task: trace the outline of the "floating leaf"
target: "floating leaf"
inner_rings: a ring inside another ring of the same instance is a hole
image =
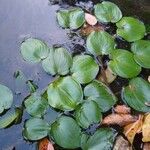
[[[47,136],[50,130],[49,124],[43,120],[38,118],[32,118],[28,120],[25,122],[25,125],[23,131],[23,135],[25,139],[30,140],[38,140],[43,138]]]
[[[5,109],[9,109],[11,106],[13,102],[13,94],[11,90],[7,87],[1,84],[0,85],[0,115]]]
[[[97,18],[100,22],[104,22],[105,23],[110,22],[115,23],[119,21],[122,17],[122,13],[118,6],[115,4],[111,2],[105,1],[101,3],[97,3],[99,4],[95,5],[94,10],[94,12]]]
[[[145,105],[146,102],[150,102],[150,84],[146,81],[143,79],[139,77],[138,77],[136,78],[135,78],[130,81],[128,86],[124,88],[123,87],[122,93],[122,97],[125,102],[131,107],[136,110],[142,112],[150,112],[150,107]]]
[[[42,117],[45,113],[47,109],[48,105],[48,104],[47,100],[42,97],[36,93],[33,93],[31,96],[27,97],[27,98],[24,102],[24,104],[26,108],[26,110],[31,116],[36,117]]]
[[[32,93],[37,92],[35,91],[39,88],[38,87],[32,80],[28,80],[26,83],[29,89],[30,93]]]
[[[110,128],[102,128],[98,129],[95,133],[82,143],[82,149],[85,150],[112,150],[114,141],[117,134],[116,135],[116,131]]]
[[[96,102],[92,101],[86,101],[76,109],[75,113],[75,117],[78,124],[83,128],[87,128],[91,125],[95,123],[97,123],[101,122],[102,118],[102,113],[101,115],[100,109],[97,104]]]
[[[62,116],[56,120],[51,126],[51,135],[56,143],[57,144],[62,147],[68,149],[74,149],[80,147],[81,135],[81,130],[79,126],[78,125],[75,120],[70,117],[64,116]]]
[[[108,33],[104,31],[96,32],[95,31],[91,33],[88,37],[86,43],[88,51],[92,54],[97,56],[99,55],[103,55],[107,54],[105,55],[109,54],[114,50],[115,46],[114,38]]]
[[[97,24],[97,20],[96,17],[88,13],[85,13],[85,19],[88,24],[93,26]]]
[[[131,49],[134,54],[134,58],[137,63],[142,67],[146,68],[150,68],[150,58],[149,60],[150,52],[150,41],[146,40],[140,40],[135,42],[134,42],[131,47]]]
[[[71,77],[69,76],[65,77],[61,77],[59,78],[49,85],[47,90],[48,98],[49,105],[55,108],[62,110],[74,110],[79,103],[82,102],[83,96],[82,90],[80,84]]]
[[[146,30],[143,22],[142,22],[135,18],[131,17],[124,17],[117,23],[116,24],[117,28],[118,27],[117,31],[117,35],[118,35],[126,40],[126,41],[131,42],[142,39],[144,37]]]
[[[67,10],[62,10],[58,11],[57,15],[57,19],[60,26],[64,28],[78,29],[78,28],[82,26],[85,21],[85,17],[84,12],[82,9],[78,8],[75,8]]]
[[[61,75],[66,75],[69,71],[69,70],[72,65],[72,58],[70,53],[65,49],[61,47],[59,48],[52,48],[51,47],[50,52],[47,58],[42,61],[42,66],[44,70],[48,73],[52,75],[60,74]]]
[[[79,56],[75,56],[73,60],[73,65],[71,69],[72,74],[73,72],[72,76],[78,81],[82,84],[84,84],[88,83],[94,79],[98,73],[99,69],[99,66],[98,65],[92,57],[88,55],[77,55]]]
[[[113,72],[121,77],[126,78],[132,78],[137,76],[141,71],[141,67],[139,65],[138,66],[134,60],[133,55],[132,53],[126,50],[120,49],[115,50],[112,54],[112,59],[108,64],[109,67]]]
[[[21,44],[21,53],[24,59],[25,60],[32,63],[36,63],[41,61],[41,60],[46,58],[48,56],[49,52],[49,48],[45,43],[40,40],[32,38],[30,38],[26,40]]]
[[[53,144],[46,138],[42,139],[40,142],[39,140],[38,146],[38,150],[54,150]]]
[[[113,94],[108,87],[101,82],[99,82],[95,80],[93,82],[89,84],[85,87],[84,92],[85,97],[89,100],[94,100],[98,105],[102,112],[106,112],[107,111],[115,104],[117,100],[115,96]]]

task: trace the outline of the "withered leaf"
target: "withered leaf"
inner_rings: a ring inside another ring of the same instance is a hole
[[[40,140],[38,144],[38,150],[54,150],[54,148],[51,142],[46,138],[45,138],[41,140]]]
[[[88,13],[85,13],[85,19],[88,24],[93,26],[97,24],[97,20],[96,17]]]
[[[130,108],[125,105],[117,105],[114,109],[115,112],[119,114],[130,114],[131,112],[131,108]]]
[[[148,143],[144,143],[144,145],[143,150],[150,150],[150,142]]]

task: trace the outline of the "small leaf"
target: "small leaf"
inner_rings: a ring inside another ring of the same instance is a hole
[[[131,112],[131,108],[126,106],[127,105],[117,105],[114,109],[115,112],[119,114],[130,114]]]
[[[21,53],[24,59],[25,60],[32,63],[36,63],[41,61],[41,60],[46,58],[48,56],[49,52],[49,48],[45,43],[40,40],[32,38],[30,38],[26,40],[21,44]]]
[[[52,48],[51,47],[50,52],[47,58],[42,61],[42,66],[45,71],[50,74],[53,75],[59,74],[60,75],[65,75],[70,72],[69,71],[69,70],[72,65],[72,58],[70,53],[65,49],[61,47],[59,48]]]
[[[85,101],[82,105],[78,106],[80,107],[76,109],[75,113],[75,117],[78,124],[83,128],[87,128],[91,125],[95,123],[97,123],[101,122],[102,118],[102,113],[101,115],[100,109],[97,104],[96,102],[92,101]]]
[[[41,140],[40,140],[38,144],[38,150],[54,150],[53,144],[46,138],[45,138]]]
[[[98,65],[92,57],[88,55],[77,55],[79,56],[75,56],[73,60],[73,65],[71,69],[72,75],[76,80],[82,84],[85,84],[90,82],[95,78],[98,73],[99,69],[99,66]]]
[[[126,41],[131,42],[142,39],[144,37],[146,30],[143,22],[142,22],[135,18],[131,17],[124,17],[117,23],[116,24],[117,28],[118,27],[117,31],[117,35],[118,35],[126,40]]]
[[[93,26],[97,24],[97,20],[96,17],[88,13],[85,13],[85,19],[88,24],[92,26]]]
[[[29,89],[30,93],[32,93],[37,92],[35,91],[39,88],[38,87],[32,80],[28,80],[26,83]]]
[[[13,94],[11,90],[7,87],[1,84],[0,85],[0,114],[5,110],[10,108],[13,102]]]
[[[94,100],[98,105],[102,112],[106,112],[107,111],[115,104],[117,100],[115,96],[113,94],[108,87],[101,82],[99,82],[95,80],[93,82],[87,85],[84,89],[84,94],[88,101],[89,100]]]
[[[121,77],[126,78],[132,78],[137,76],[141,71],[141,67],[137,64],[136,63],[134,60],[133,55],[132,53],[126,50],[120,49],[115,50],[112,54],[112,59],[113,60],[109,61],[108,65],[109,67],[113,72]]]
[[[75,120],[70,117],[64,116],[62,116],[58,118],[51,126],[51,135],[56,143],[57,144],[62,147],[68,149],[74,149],[80,147],[81,135],[81,130],[79,126],[78,125]]]
[[[134,54],[134,58],[137,63],[142,67],[146,68],[150,68],[150,58],[149,60],[150,52],[150,41],[146,40],[140,40],[135,42],[134,42],[131,47],[131,49]]]
[[[115,43],[113,37],[108,33],[104,31],[96,32],[95,31],[91,33],[88,37],[86,43],[87,48],[90,53],[96,56],[101,55],[105,55],[109,54],[113,51],[115,47]]]
[[[150,102],[150,84],[146,81],[143,79],[139,77],[135,78],[133,78],[129,83],[129,85],[124,88],[123,87],[122,94],[122,98],[129,106],[138,111],[143,112],[150,112],[150,107],[146,106],[145,103],[146,102]]]
[[[61,77],[57,79],[52,83],[48,86],[47,92],[48,96],[48,101],[49,105],[55,108],[62,110],[74,110],[79,103],[82,102],[83,96],[82,90],[80,84],[71,77],[69,76],[65,77]]]
[[[23,131],[23,135],[25,139],[30,140],[38,140],[43,138],[47,136],[50,130],[49,124],[43,120],[38,118],[32,118],[28,120],[25,122],[25,123]]]
[[[103,1],[105,2],[99,3],[98,4],[94,6],[94,12],[98,20],[101,22],[107,23],[108,22],[116,23],[117,22],[122,18],[122,13],[118,6],[115,4],[111,2],[107,2]]]

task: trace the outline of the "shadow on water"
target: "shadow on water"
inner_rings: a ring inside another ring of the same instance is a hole
[[[21,95],[15,95],[16,91],[15,80],[13,75],[16,70],[20,70],[26,75],[28,79],[34,79],[34,82],[38,85],[40,90],[46,87],[53,78],[45,73],[41,68],[40,64],[33,65],[29,64],[22,59],[19,48],[22,41],[29,37],[34,37],[39,38],[47,42],[51,46],[54,44],[60,44],[64,45],[68,48],[76,48],[77,50],[78,45],[82,45],[85,43],[79,38],[70,41],[67,35],[68,31],[63,30],[58,27],[55,16],[56,12],[60,7],[57,5],[50,5],[48,0],[13,0],[0,0],[0,83],[1,83],[9,87],[13,91],[14,95],[14,106],[20,106],[23,100],[28,94],[28,90],[24,87],[20,87]],[[0,150],[12,150],[15,145],[16,150],[34,150],[37,148],[34,144],[24,141],[22,137],[22,133],[23,123],[13,126],[9,128],[4,130],[0,130]],[[150,0],[111,0],[120,6],[123,11],[125,15],[132,15],[138,17],[146,23],[150,23]],[[57,114],[53,111],[49,109],[51,116],[50,114],[47,118],[48,121],[52,121],[56,118]],[[91,6],[91,2],[88,2],[84,0],[77,5]],[[28,117],[27,114],[24,114],[23,119],[24,120]],[[98,0],[92,0],[96,2]]]

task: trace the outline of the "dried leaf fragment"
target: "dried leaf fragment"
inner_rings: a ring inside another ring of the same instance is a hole
[[[88,13],[85,13],[85,19],[88,24],[92,26],[93,26],[97,24],[97,20],[96,17]]]
[[[131,108],[130,108],[125,105],[117,105],[114,109],[115,112],[119,114],[130,114],[131,112]]]
[[[150,142],[148,143],[144,143],[144,145],[143,150],[150,150]]]
[[[54,148],[51,142],[46,138],[45,138],[41,140],[40,140],[38,144],[38,150],[54,150]]]

